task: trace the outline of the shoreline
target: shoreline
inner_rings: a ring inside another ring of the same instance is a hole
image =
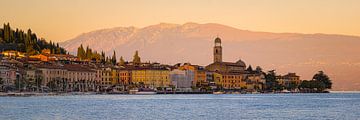
[[[229,94],[314,94],[315,92],[314,93],[296,92],[276,92],[258,93],[241,93],[231,92],[218,94],[211,92],[159,92],[152,94],[138,94],[120,93],[115,93],[111,92],[107,93],[93,92],[75,92],[61,93],[57,93],[53,92],[47,93],[27,92],[12,92],[8,93],[0,92],[0,97],[22,97],[41,96],[66,96],[85,95],[161,95],[184,94],[212,94],[216,95]],[[360,91],[330,91],[326,93],[360,93]]]

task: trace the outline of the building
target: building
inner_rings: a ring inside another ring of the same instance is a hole
[[[250,65],[246,71],[245,77],[246,87],[248,91],[259,91],[263,90],[266,82],[265,76],[266,74],[260,70],[253,70]]]
[[[71,55],[63,54],[65,55],[61,54],[47,54],[41,53],[43,54],[39,54],[30,56],[28,57],[32,60],[36,60],[45,62],[54,61],[66,61],[77,62],[79,61],[78,57]]]
[[[3,86],[14,86],[15,84],[16,79],[17,81],[17,75],[16,68],[12,66],[8,65],[0,65],[0,78],[1,78],[3,82]]]
[[[25,71],[25,79],[27,82],[29,88],[27,88],[33,90],[31,91],[39,90],[41,87],[43,78],[42,77],[42,71],[39,70],[33,67],[28,67]]]
[[[99,78],[100,89],[102,90],[110,88],[112,85],[112,80],[113,82],[112,77],[113,79],[112,72],[112,68],[110,67],[99,67],[101,68],[97,69],[97,73]]]
[[[60,85],[61,88],[66,89],[63,91],[79,91],[83,92],[92,91],[96,91],[97,86],[96,75],[96,70],[94,70],[86,66],[74,64],[66,64],[63,66],[66,71],[65,72],[65,76],[63,80],[65,80],[64,83],[64,85]]]
[[[174,69],[169,73],[170,75],[171,84],[174,85],[177,91],[189,91],[191,90],[192,82],[193,82],[195,77],[194,72],[195,71],[189,70],[182,70],[178,69]]]
[[[220,84],[222,88],[227,89],[232,89],[230,90],[237,89],[245,89],[246,83],[244,79],[243,80],[244,75],[243,74],[233,73],[221,73],[222,75],[222,81],[220,81]]]
[[[194,78],[192,82],[192,86],[200,87],[202,85],[207,84],[206,78],[207,80],[206,72],[205,68],[202,66],[196,65],[192,65],[189,63],[185,63],[185,64],[179,67],[178,69],[181,70],[186,70],[193,71],[194,75]]]
[[[140,86],[141,87],[151,88],[154,89],[160,87],[169,87],[170,85],[169,72],[170,72],[169,70],[164,68],[146,67],[141,67],[139,68],[134,68],[131,73],[132,77],[132,83]]]
[[[276,78],[280,85],[284,86],[287,89],[294,90],[298,89],[297,88],[301,83],[300,76],[296,75],[296,73],[289,73],[283,76],[279,75],[280,76],[276,76]]]
[[[245,62],[241,61],[243,60],[238,60],[238,61],[234,63],[232,62],[223,62],[222,57],[222,51],[221,40],[218,36],[215,40],[215,44],[213,54],[214,59],[213,63],[212,63],[205,67],[206,70],[217,73],[217,74],[221,74],[221,80],[217,79],[217,80],[216,84],[223,89],[240,89],[245,87],[246,85],[244,78],[246,66]],[[216,75],[217,77],[220,75]]]
[[[131,69],[123,68],[119,70],[119,75],[120,79],[119,83],[120,81],[120,85],[129,85],[132,81],[132,76],[131,72],[132,70]]]
[[[120,69],[116,68],[112,68],[111,71],[111,77],[112,75],[111,84],[112,86],[119,85],[120,85],[120,71],[119,73]]]
[[[222,77],[223,79],[222,74],[221,74],[214,72],[212,73],[213,77],[213,80],[216,87],[217,88],[221,88],[222,86],[222,79],[223,81]]]
[[[48,64],[38,64],[34,66],[41,71],[42,85],[43,86],[47,86],[49,90],[56,91],[64,91],[62,92],[79,91],[85,92],[88,91],[96,91],[97,82],[96,79],[96,70],[94,70],[89,67],[83,65],[73,64],[58,65]]]
[[[7,51],[3,51],[1,54],[4,56],[2,57],[11,58],[15,58],[13,59],[18,58],[24,58],[25,57],[25,53],[24,53],[17,51],[13,50],[9,50]]]
[[[42,86],[48,86],[49,84],[49,82],[54,81],[61,81],[65,79],[66,74],[66,70],[61,67],[62,66],[57,65],[53,65],[47,64],[48,65],[42,64],[38,64],[34,66],[36,67],[36,68],[42,72],[41,77],[43,78],[42,82]]]

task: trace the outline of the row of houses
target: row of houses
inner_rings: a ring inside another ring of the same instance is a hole
[[[243,74],[229,73],[225,74],[208,70],[205,67],[188,63],[176,66],[163,65],[156,63],[137,66],[106,66],[102,65],[80,64],[43,63],[28,63],[24,66],[23,62],[21,65],[26,67],[17,67],[20,62],[2,60],[0,67],[0,75],[4,82],[3,85],[6,86],[20,87],[16,82],[19,81],[26,81],[27,84],[34,83],[34,91],[40,86],[40,90],[46,89],[50,90],[63,92],[80,91],[84,92],[91,91],[108,91],[110,90],[127,91],[134,88],[149,88],[155,90],[173,89],[179,91],[190,91],[213,90],[242,90],[255,91],[262,90],[266,84],[265,75],[263,72],[249,69],[245,70]],[[291,81],[299,82],[299,77],[294,73],[289,73],[288,75],[282,76],[278,76],[279,83],[286,85],[290,85]],[[25,88],[30,86],[21,86]]]

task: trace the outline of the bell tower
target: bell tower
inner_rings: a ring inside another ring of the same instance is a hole
[[[222,62],[222,51],[221,40],[218,36],[215,40],[214,53],[213,51],[214,55],[214,63],[217,62]]]

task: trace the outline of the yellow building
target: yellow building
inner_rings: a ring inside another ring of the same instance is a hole
[[[246,71],[250,73],[246,74],[246,79],[245,77],[246,84],[246,88],[250,91],[262,90],[263,89],[266,82],[265,78],[265,74],[261,73],[254,73],[254,71],[250,72],[252,71]]]
[[[21,58],[25,57],[25,54],[21,52],[13,50],[7,50],[9,51],[4,51],[0,54],[3,54],[4,57],[15,58]]]
[[[111,85],[116,85],[120,84],[120,76],[119,69],[114,68],[112,69],[111,70],[111,74],[112,78],[111,81]]]
[[[213,79],[215,83],[216,86],[221,86],[222,79],[222,75],[218,73],[214,72],[213,75]]]
[[[297,73],[289,73],[283,76],[279,75],[281,76],[276,76],[277,81],[286,88],[288,88],[292,86],[294,87],[294,85],[296,89],[298,85],[299,86],[301,82],[300,78],[301,77],[295,74]]]
[[[222,80],[220,82],[221,87],[225,89],[239,89],[244,88],[246,87],[246,83],[243,78],[243,75],[242,74],[226,73],[222,73]]]
[[[131,73],[132,78],[131,78],[133,83],[139,85],[143,84],[145,86],[141,86],[144,87],[154,88],[161,87],[167,87],[170,85],[169,74],[170,71],[166,69],[150,68],[136,68],[138,69],[133,69]]]
[[[51,54],[51,50],[49,49],[45,49],[41,50],[42,55],[43,54],[47,54],[47,55]]]
[[[42,54],[37,54],[39,55],[35,55],[29,56],[30,59],[34,59],[46,62],[49,61],[49,57]]]

